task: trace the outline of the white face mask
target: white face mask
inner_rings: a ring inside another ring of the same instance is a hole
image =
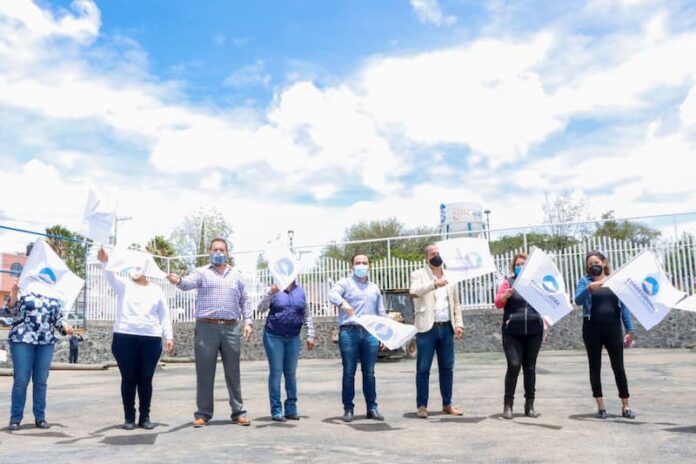
[[[369,266],[366,264],[356,264],[353,269],[353,271],[356,277],[361,278],[367,277],[368,273]]]
[[[137,268],[138,269],[133,269],[129,271],[129,277],[133,280],[138,280],[143,276],[142,271],[141,269]]]

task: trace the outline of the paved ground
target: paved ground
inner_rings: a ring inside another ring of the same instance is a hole
[[[444,462],[696,462],[696,350],[634,350],[627,353],[626,362],[636,420],[628,421],[616,416],[620,411],[612,376],[605,356],[604,382],[610,419],[604,421],[593,419],[594,406],[587,377],[587,364],[584,352],[542,352],[539,362],[537,408],[542,416],[533,420],[518,414],[512,422],[501,418],[504,359],[501,353],[458,355],[455,382],[455,403],[466,412],[463,418],[433,414],[427,421],[415,417],[415,361],[382,362],[377,365],[379,406],[387,420],[381,424],[361,417],[350,425],[338,420],[342,410],[340,402],[340,363],[335,360],[302,360],[299,368],[301,421],[277,425],[269,420],[266,386],[266,365],[262,362],[243,362],[243,387],[252,425],[246,428],[230,425],[222,372],[218,370],[217,415],[206,429],[191,429],[195,390],[193,365],[167,365],[156,373],[153,419],[159,425],[152,431],[123,431],[119,426],[121,419],[118,370],[87,372],[53,371],[49,380],[49,419],[54,425],[48,432],[34,428],[29,403],[25,423],[19,433],[0,428],[0,463],[46,462],[95,462],[104,463],[143,462],[359,462],[363,463]],[[11,377],[0,377],[0,409],[8,416]],[[441,403],[434,375],[431,384],[431,409]]]

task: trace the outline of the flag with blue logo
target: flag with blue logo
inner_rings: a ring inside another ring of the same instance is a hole
[[[84,211],[83,219],[86,226],[86,236],[91,239],[96,243],[104,244],[108,244],[112,233],[116,216],[116,203],[114,197],[107,193],[90,187]]]
[[[494,260],[490,252],[488,241],[482,238],[458,238],[454,239],[441,241],[436,243],[441,257],[442,257],[447,274],[447,279],[449,283],[453,283],[482,276],[488,274],[496,272],[496,268]]]
[[[70,310],[84,284],[84,280],[74,274],[47,243],[42,239],[38,239],[35,243],[19,278],[18,285],[25,292],[31,292],[58,299],[62,301],[64,310]]]
[[[417,330],[415,326],[401,323],[396,321],[389,317],[373,315],[352,316],[347,320],[358,324],[365,328],[371,334],[380,341],[388,348],[392,350],[400,348],[415,336]]]
[[[118,249],[111,253],[105,268],[112,272],[128,274],[132,276],[141,275],[152,278],[158,278],[163,279],[167,276],[158,266],[154,260],[153,256],[149,253],[134,250],[124,249]]]
[[[275,283],[280,290],[286,289],[298,276],[300,268],[300,264],[296,257],[286,245],[279,240],[276,240],[267,247],[263,254]]]
[[[650,250],[644,250],[614,272],[604,281],[603,286],[611,289],[628,308],[646,330],[649,330],[663,320],[667,315],[672,307],[685,297],[686,293],[678,290],[672,285],[667,275],[662,269],[658,260]]]
[[[563,277],[551,257],[542,250],[534,247],[526,260],[523,268],[513,285],[513,289],[521,295],[550,325],[557,322],[571,311],[572,307]]]

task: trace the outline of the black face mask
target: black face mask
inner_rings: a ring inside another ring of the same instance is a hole
[[[603,266],[596,264],[591,266],[590,266],[588,270],[590,275],[596,277],[597,277],[603,274]]]
[[[437,267],[441,266],[443,263],[443,261],[440,255],[435,255],[437,256],[433,256],[429,261],[430,265]]]

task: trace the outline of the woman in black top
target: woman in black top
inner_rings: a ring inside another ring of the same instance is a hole
[[[583,306],[583,338],[588,356],[591,388],[598,407],[597,417],[603,419],[607,417],[603,399],[601,375],[602,347],[607,349],[622,404],[622,416],[632,420],[636,416],[629,406],[629,392],[623,360],[623,349],[632,345],[634,334],[634,326],[629,312],[610,288],[602,286],[610,271],[606,258],[601,252],[590,252],[586,257],[587,276],[583,277],[577,285],[575,299],[576,304]],[[622,321],[627,333],[624,338],[622,327]]]
[[[496,307],[504,309],[502,332],[503,346],[507,361],[507,370],[505,378],[505,389],[503,417],[507,419],[513,419],[513,406],[514,394],[519,373],[522,367],[524,379],[525,399],[525,415],[531,417],[537,417],[534,407],[535,389],[535,369],[537,357],[543,341],[544,323],[538,312],[526,302],[523,297],[512,288],[515,280],[519,274],[527,258],[527,254],[519,253],[514,256],[510,266],[513,276],[509,277],[502,281],[496,294],[495,303]]]

